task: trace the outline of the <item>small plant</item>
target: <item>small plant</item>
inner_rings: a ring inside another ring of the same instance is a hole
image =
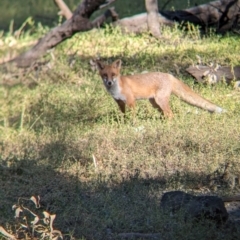
[[[11,234],[4,229],[4,228],[0,226],[0,233],[5,237],[9,239],[49,239],[56,240],[60,238],[63,239],[62,234],[59,230],[53,229],[53,222],[56,218],[56,214],[51,214],[46,211],[42,211],[42,217],[34,212],[28,207],[26,207],[26,203],[30,201],[34,203],[36,209],[41,209],[40,202],[40,196],[34,197],[33,195],[30,199],[21,197],[18,199],[18,203],[13,205],[12,208],[15,212],[16,225],[15,226],[15,231]]]

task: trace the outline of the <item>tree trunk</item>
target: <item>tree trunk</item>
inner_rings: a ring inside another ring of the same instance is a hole
[[[147,12],[147,19],[148,27],[151,33],[154,37],[159,38],[161,36],[160,31],[160,24],[158,18],[159,13],[158,12],[158,4],[157,0],[145,0],[145,4]]]
[[[43,37],[37,43],[34,47],[10,61],[10,62],[15,63],[17,67],[21,67],[25,68],[33,65],[37,59],[43,55],[48,50],[56,46],[60,43],[73,36],[75,33],[90,30],[95,27],[102,25],[107,18],[111,17],[115,20],[117,16],[113,9],[109,9],[102,15],[95,20],[91,22],[89,18],[100,6],[105,3],[105,0],[83,0],[82,2],[74,12],[71,18],[67,20],[61,25],[54,28]]]

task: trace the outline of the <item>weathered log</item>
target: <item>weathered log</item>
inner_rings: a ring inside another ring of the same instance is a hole
[[[60,43],[71,37],[78,32],[91,30],[92,28],[97,27],[101,25],[105,22],[108,17],[112,17],[115,20],[117,16],[113,8],[107,10],[104,14],[99,17],[91,22],[89,19],[92,14],[97,10],[98,10],[101,5],[105,3],[105,0],[84,0],[78,7],[74,12],[71,18],[67,20],[61,25],[54,28],[43,37],[44,38],[39,39],[38,43],[32,48],[26,52],[17,57],[9,62],[15,63],[17,67],[28,67],[33,65],[37,59],[43,55],[48,50],[56,46]]]
[[[232,80],[240,79],[240,66],[231,67],[229,66],[217,66],[219,65],[214,66],[194,65],[196,66],[191,66],[186,69],[187,72],[195,78],[197,82],[201,83],[205,83],[214,84],[220,81],[224,81],[229,84]]]
[[[123,32],[130,33],[139,33],[144,32],[148,30],[147,17],[147,13],[142,13],[131,17],[127,17],[119,20],[112,24],[115,26],[119,26],[122,30]],[[159,14],[159,21],[160,25],[174,26],[174,21],[170,20]]]

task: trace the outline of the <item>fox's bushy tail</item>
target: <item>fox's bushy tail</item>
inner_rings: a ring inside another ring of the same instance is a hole
[[[191,105],[204,109],[210,112],[221,113],[226,111],[222,108],[216,105],[215,104],[196,93],[188,86],[179,80],[175,78],[174,84],[173,93],[174,94],[179,97],[184,101]]]

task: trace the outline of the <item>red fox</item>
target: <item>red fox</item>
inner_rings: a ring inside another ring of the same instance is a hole
[[[164,116],[171,119],[173,116],[173,114],[169,104],[170,96],[172,93],[177,96],[184,101],[191,105],[213,112],[220,113],[224,111],[222,108],[205,99],[193,91],[192,89],[172,75],[167,73],[157,72],[152,72],[148,73],[131,75],[123,76],[120,75],[121,64],[121,60],[115,60],[111,65],[106,65],[100,61],[95,61],[100,75],[107,90],[112,96],[117,103],[121,111],[125,114],[125,105],[131,108],[135,108],[135,101],[139,99],[148,99],[154,108],[156,108],[161,112],[163,112]]]

